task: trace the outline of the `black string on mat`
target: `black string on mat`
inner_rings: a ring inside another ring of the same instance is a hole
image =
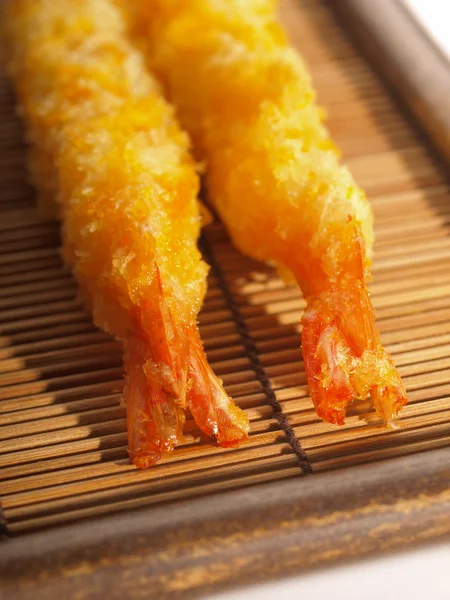
[[[287,418],[283,413],[282,408],[276,397],[271,384],[266,374],[258,353],[257,348],[238,306],[234,299],[232,292],[229,290],[222,267],[216,258],[212,247],[205,234],[201,236],[200,247],[207,261],[210,265],[217,278],[219,285],[236,324],[247,354],[257,378],[262,387],[269,405],[272,407],[274,415],[290,446],[297,457],[299,463],[303,473],[308,474],[312,474],[312,469],[307,456],[301,444]]]

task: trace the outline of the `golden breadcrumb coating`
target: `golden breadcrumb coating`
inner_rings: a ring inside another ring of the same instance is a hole
[[[301,57],[289,44],[275,14],[276,3],[269,0],[119,0],[128,17],[131,36],[144,48],[152,67],[163,82],[168,96],[177,107],[181,122],[193,139],[197,157],[206,163],[206,180],[210,197],[227,226],[236,245],[244,252],[258,259],[276,261],[284,271],[291,271],[309,302],[303,321],[303,352],[311,394],[319,415],[330,422],[343,423],[346,404],[354,398],[365,398],[370,392],[375,406],[385,422],[389,422],[406,401],[404,388],[391,359],[381,346],[366,285],[369,273],[371,248],[373,243],[372,216],[369,203],[346,167],[339,162],[339,155],[322,121],[322,112],[317,105],[309,74]]]
[[[169,104],[164,100],[154,79],[146,70],[141,54],[127,41],[122,15],[110,0],[16,0],[8,5],[4,26],[8,52],[8,68],[14,79],[31,146],[30,162],[32,175],[46,209],[53,210],[57,198],[63,223],[63,253],[81,285],[84,298],[92,309],[95,323],[124,341],[130,455],[137,466],[146,468],[180,441],[186,403],[190,408],[200,427],[226,447],[247,437],[248,419],[229,399],[207,363],[197,330],[196,318],[205,294],[207,269],[196,246],[200,228],[199,207],[196,198],[199,186],[195,163],[189,154],[189,138],[180,130]]]

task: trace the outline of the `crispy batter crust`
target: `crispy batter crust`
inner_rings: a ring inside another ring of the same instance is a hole
[[[130,454],[137,465],[145,468],[174,447],[181,437],[185,404],[195,402],[197,396],[191,390],[208,376],[215,386],[205,382],[203,402],[210,402],[209,420],[215,421],[232,408],[237,434],[226,439],[233,443],[245,438],[249,425],[244,414],[232,404],[207,363],[197,331],[196,318],[205,294],[207,269],[196,246],[201,222],[196,198],[199,185],[196,166],[189,153],[189,140],[176,123],[171,106],[165,101],[154,78],[147,72],[141,55],[126,38],[124,18],[111,0],[16,0],[8,4],[5,20],[9,70],[14,78],[31,145],[30,168],[45,210],[59,213],[63,220],[63,254],[79,281],[85,300],[92,309],[95,323],[125,342],[126,389]],[[199,426],[225,439],[224,427],[202,421],[203,412],[199,418]],[[222,395],[222,404],[218,407],[215,396]],[[202,371],[194,366],[201,363]]]

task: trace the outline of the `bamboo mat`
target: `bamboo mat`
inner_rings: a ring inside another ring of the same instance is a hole
[[[360,402],[349,409],[346,425],[340,428],[319,421],[308,395],[300,349],[303,300],[297,288],[282,283],[272,269],[243,257],[231,246],[219,222],[207,227],[201,240],[205,257],[212,266],[208,293],[200,318],[201,332],[212,366],[238,404],[246,410],[252,423],[249,442],[238,449],[224,450],[205,440],[188,420],[186,442],[154,468],[138,472],[127,459],[125,409],[120,405],[122,374],[120,346],[107,335],[95,329],[78,300],[76,285],[60,259],[58,225],[44,220],[35,209],[32,189],[28,187],[21,126],[14,114],[14,97],[5,78],[0,81],[0,495],[10,534],[14,535],[98,515],[276,480],[299,477],[315,477],[323,471],[446,446],[450,441],[450,212],[448,183],[434,156],[391,99],[386,89],[349,41],[325,4],[308,1],[284,0],[281,13],[293,39],[309,62],[320,101],[327,109],[330,128],[359,184],[368,192],[375,213],[377,238],[371,290],[384,345],[393,355],[407,388],[409,404],[401,413],[400,429],[391,432],[383,427],[369,405]]]

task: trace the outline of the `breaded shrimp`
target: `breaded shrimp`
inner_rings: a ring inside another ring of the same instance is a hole
[[[63,253],[81,285],[83,296],[92,310],[95,323],[123,341],[130,459],[141,469],[153,464],[165,453],[170,452],[181,438],[187,404],[201,429],[226,447],[246,438],[249,424],[246,415],[232,403],[208,365],[195,322],[205,293],[207,270],[197,247],[200,224],[197,200],[198,180],[195,163],[189,154],[189,138],[180,130],[169,104],[164,100],[155,81],[146,70],[141,55],[127,40],[122,15],[110,0],[16,0],[8,4],[5,23],[9,70],[15,81],[32,148],[30,156],[32,176],[47,209],[57,196],[63,223]]]
[[[276,3],[272,0],[120,0],[127,10],[133,37],[143,47],[153,68],[163,83],[168,97],[177,107],[181,122],[193,139],[197,156],[206,163],[206,181],[210,199],[220,214],[238,248],[256,259],[276,261],[282,270],[291,272],[308,302],[303,319],[302,350],[311,396],[319,416],[332,423],[343,424],[347,404],[355,398],[364,399],[370,394],[375,408],[387,425],[406,402],[404,387],[391,359],[381,344],[367,287],[373,238],[371,209],[364,194],[355,183],[348,169],[340,164],[338,153],[325,128],[308,72],[300,56],[288,43],[275,15]]]

